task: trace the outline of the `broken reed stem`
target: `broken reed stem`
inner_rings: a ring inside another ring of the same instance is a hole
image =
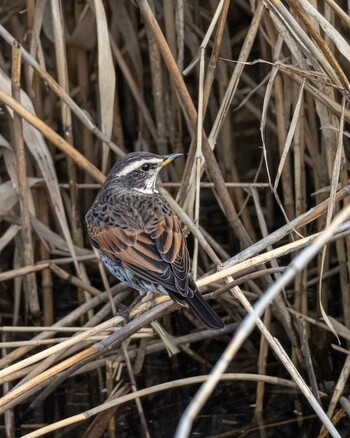
[[[31,197],[27,177],[27,172],[26,155],[23,135],[22,118],[15,111],[13,115],[14,121],[14,136],[17,164],[18,190],[20,199],[21,215],[21,231],[23,250],[23,264],[30,265],[34,264],[34,252],[31,228],[30,209],[30,201]],[[21,51],[18,43],[14,43],[12,50],[12,75],[11,77],[13,98],[20,104],[21,99],[20,94],[21,60]],[[26,297],[29,309],[34,318],[38,317],[40,313],[40,307],[37,287],[36,278],[34,273],[30,273],[24,279],[25,283]]]

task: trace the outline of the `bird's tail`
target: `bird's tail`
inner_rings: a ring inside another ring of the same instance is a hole
[[[183,298],[186,303],[190,309],[194,314],[207,328],[212,329],[220,329],[224,328],[224,324],[221,318],[217,314],[204,299],[197,289],[195,290],[192,297],[187,296]]]

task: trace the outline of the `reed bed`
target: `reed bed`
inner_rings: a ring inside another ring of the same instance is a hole
[[[306,0],[208,1],[113,0],[61,1],[6,0],[0,3],[0,241],[1,363],[0,434],[8,437],[69,436],[96,437],[105,436],[186,437],[196,432],[198,436],[268,436],[271,430],[288,436],[331,437],[347,436],[349,429],[350,318],[349,93],[349,4],[341,1],[310,2]],[[205,331],[189,312],[163,297],[147,296],[126,319],[115,310],[132,302],[135,293],[106,273],[89,244],[83,219],[108,171],[120,156],[139,149],[161,154],[180,152],[186,155],[163,171],[160,190],[180,218],[188,238],[193,274],[201,290],[227,324],[222,331]]]

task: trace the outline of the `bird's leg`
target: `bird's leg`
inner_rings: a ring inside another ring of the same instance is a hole
[[[133,308],[141,301],[143,297],[142,295],[138,295],[136,299],[135,298],[129,306],[126,306],[122,304],[120,304],[118,310],[116,314],[116,316],[119,316],[125,319],[125,320],[127,324],[130,320],[130,314]]]

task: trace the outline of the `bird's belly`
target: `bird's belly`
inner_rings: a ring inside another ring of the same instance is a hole
[[[130,270],[123,267],[119,262],[115,262],[110,259],[103,253],[100,250],[99,253],[100,257],[104,264],[113,275],[118,279],[124,283],[137,290],[141,295],[145,295],[149,291],[150,291],[156,294],[164,295],[168,295],[167,291],[161,286],[140,278],[134,275]]]

